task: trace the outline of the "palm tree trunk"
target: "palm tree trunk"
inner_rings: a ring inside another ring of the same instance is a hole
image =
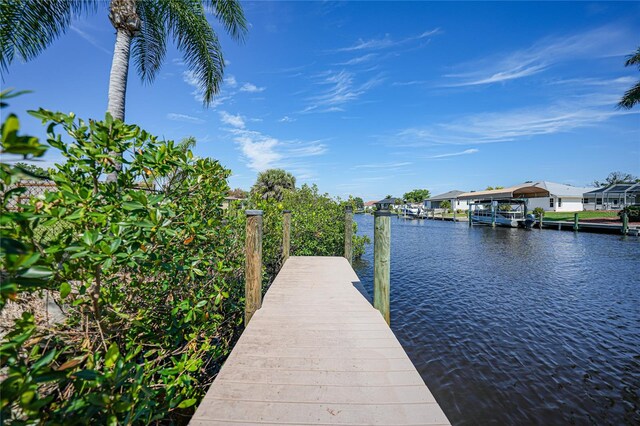
[[[114,49],[113,60],[110,75],[108,95],[108,104],[107,111],[111,114],[114,119],[125,120],[125,103],[131,41],[133,37],[140,28],[141,22],[137,13],[135,0],[111,0],[109,17],[116,31],[116,41]],[[107,181],[116,181],[118,174],[122,168],[122,154],[114,154],[113,159],[115,163],[115,171],[107,176]]]
[[[116,35],[116,39],[110,76],[108,94],[108,104],[107,111],[111,114],[114,119],[119,119],[124,121],[125,115],[125,102],[130,54],[130,47],[132,36],[126,31],[122,29],[117,29]]]

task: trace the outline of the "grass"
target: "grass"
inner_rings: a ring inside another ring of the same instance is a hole
[[[606,217],[618,217],[618,213],[614,211],[580,211],[577,218],[582,219],[601,218]],[[574,221],[574,212],[545,212],[544,216],[544,220],[557,221]]]

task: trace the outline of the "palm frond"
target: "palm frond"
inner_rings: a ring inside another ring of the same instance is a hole
[[[624,65],[628,67],[637,63],[640,70],[640,47],[638,47],[638,48],[634,54],[628,56],[627,58],[628,58]]]
[[[203,94],[203,101],[206,106],[210,105],[218,91],[223,78],[224,61],[220,44],[216,34],[207,21],[204,8],[200,0],[164,0],[162,9],[166,11],[166,20],[170,33],[174,36],[178,49],[183,52],[185,62],[197,81]]]
[[[66,32],[74,16],[92,12],[96,10],[97,2],[78,0],[23,0],[19,1],[11,0],[0,0],[0,68],[5,72],[16,56],[25,61],[32,59],[39,54],[58,37]]]
[[[166,43],[167,35],[166,24],[164,21],[163,4],[146,1],[138,1],[136,5],[142,24],[140,31],[133,38],[132,48],[133,58],[138,72],[143,82],[148,83],[152,82],[155,78],[164,60],[166,53]]]
[[[618,104],[618,108],[627,109],[632,109],[635,105],[640,104],[640,80],[634,86],[627,90],[622,98]]]
[[[205,7],[208,7],[222,23],[226,29],[235,40],[243,40],[247,32],[247,22],[241,5],[238,0],[204,0]]]

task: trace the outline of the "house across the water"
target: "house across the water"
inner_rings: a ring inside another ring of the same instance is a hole
[[[469,206],[468,200],[461,200],[456,197],[464,193],[464,191],[457,190],[453,190],[448,192],[434,196],[424,200],[423,207],[428,210],[433,209],[437,209],[441,208],[441,203],[444,201],[449,201],[450,203],[451,209],[456,210],[460,209],[464,210],[468,210]]]
[[[616,210],[632,204],[640,204],[640,183],[630,183],[628,184],[616,184],[601,188],[588,190],[583,193],[584,210]]]
[[[591,189],[586,187],[579,187],[546,181],[538,181],[532,185],[546,190],[550,193],[547,197],[535,198],[528,199],[528,206],[529,211],[541,206],[545,211],[556,212],[572,212],[584,210],[583,199],[583,193]]]

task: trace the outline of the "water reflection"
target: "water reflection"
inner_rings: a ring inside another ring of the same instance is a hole
[[[391,315],[392,328],[453,424],[640,424],[640,243],[637,239],[598,234],[482,227],[469,228],[466,224],[435,221],[408,221],[392,218]],[[353,264],[366,290],[372,294],[372,245],[362,260]],[[359,232],[373,237],[373,217],[358,215]]]

